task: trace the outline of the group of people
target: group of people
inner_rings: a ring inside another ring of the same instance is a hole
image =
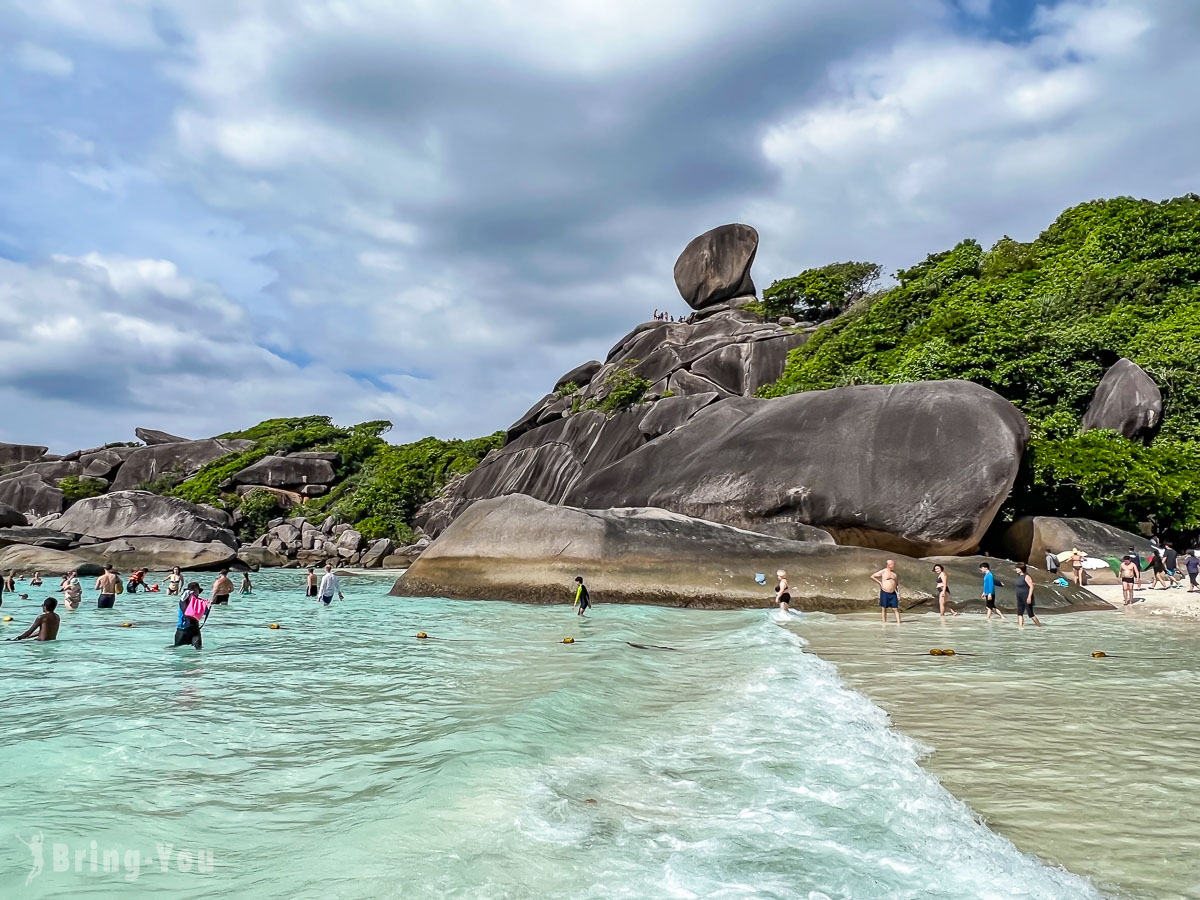
[[[662,322],[680,322],[684,321],[684,316],[677,317],[665,311],[660,311],[656,308],[654,311],[654,320]]]

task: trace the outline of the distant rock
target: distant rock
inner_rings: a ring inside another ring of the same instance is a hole
[[[639,603],[702,608],[770,608],[773,604],[774,572],[781,567],[789,571],[794,609],[839,612],[878,610],[878,593],[868,577],[890,557],[897,561],[903,605],[929,611],[931,562],[862,548],[785,540],[655,509],[586,510],[549,505],[522,495],[479,501],[461,515],[397,580],[390,594],[407,597],[435,597],[569,604],[575,575],[584,575],[595,603]],[[1038,587],[1039,609],[1107,609],[1111,606],[1078,588],[1056,588],[1042,582]],[[962,585],[978,579],[978,559],[948,562],[952,577]],[[964,592],[958,608],[981,604],[974,592]],[[766,586],[755,583],[755,572],[768,576]],[[1011,593],[999,601],[1002,608],[1012,607]]]
[[[1161,421],[1163,408],[1161,391],[1147,373],[1129,359],[1122,358],[1109,368],[1099,383],[1082,421],[1082,431],[1101,430],[1112,430],[1132,439],[1148,439],[1152,437]]]
[[[159,495],[143,491],[115,491],[107,494],[78,501],[51,525],[56,529],[105,540],[135,537],[159,537],[206,544],[217,541],[232,547],[236,545],[232,532],[216,524],[204,509],[178,498]]]
[[[623,506],[652,506],[744,528],[784,533],[789,522],[812,525],[832,533],[839,542],[919,555],[973,552],[1013,485],[1030,431],[1019,410],[995,393],[971,382],[945,381],[878,386],[858,386],[803,393],[767,400],[734,398],[708,406],[678,428],[575,483],[563,497],[542,498],[592,510]]]
[[[43,461],[31,463],[14,469],[10,472],[0,476],[0,481],[18,477],[37,476],[47,482],[55,484],[63,478],[71,476],[80,477],[83,473],[83,466],[77,461],[57,460],[59,461]]]
[[[309,484],[328,484],[335,480],[335,472],[329,460],[288,456],[266,456],[232,475],[228,480],[228,485],[262,485],[277,488],[285,488],[301,486]]]
[[[202,466],[229,453],[241,451],[253,446],[253,441],[242,440],[208,439],[204,440],[176,442],[138,448],[127,457],[112,484],[112,490],[117,491],[131,490],[157,479],[170,472],[178,473],[181,477],[194,475]]]
[[[78,463],[82,466],[82,475],[97,478],[107,478],[138,448],[115,448],[101,450],[94,453],[81,456]]]
[[[10,545],[0,549],[0,571],[27,574],[38,572],[46,576],[60,576],[76,570],[80,575],[90,576],[102,574],[104,566],[73,553],[49,548],[27,545]]]
[[[18,510],[29,516],[38,517],[61,512],[64,504],[63,492],[37,474],[20,474],[0,480],[0,503]]]
[[[599,360],[591,360],[574,368],[559,378],[555,385],[555,392],[570,384],[574,384],[578,387],[583,387],[589,384],[596,373],[601,368],[602,364]]]
[[[44,528],[29,526],[14,526],[0,528],[0,547],[15,544],[26,544],[60,550],[67,550],[77,543],[78,535],[69,534],[50,528]]]
[[[1044,569],[1047,550],[1057,554],[1077,547],[1087,555],[1099,558],[1122,557],[1132,546],[1141,556],[1144,563],[1149,557],[1150,542],[1146,538],[1109,525],[1084,518],[1024,517],[1018,519],[1003,532],[1001,539],[1001,550],[1013,559]],[[1088,570],[1089,580],[1099,584],[1115,584],[1120,582],[1114,571],[1110,568]],[[1064,565],[1063,570],[1069,570],[1069,565]]]
[[[238,557],[232,546],[220,541],[201,542],[159,537],[130,536],[81,547],[74,551],[77,556],[104,565],[113,565],[118,572],[127,572],[139,567],[160,571],[177,566],[185,570],[222,568]]]
[[[245,545],[240,548],[237,555],[242,562],[254,570],[262,568],[281,567],[286,565],[289,561],[287,556],[270,550],[266,547]]]
[[[392,553],[394,546],[391,540],[384,538],[372,542],[360,560],[360,565],[364,568],[377,568],[383,566],[383,560]]]
[[[696,310],[740,296],[755,295],[755,289],[750,272],[757,250],[759,239],[757,231],[749,225],[731,224],[713,229],[693,239],[677,259],[674,269],[675,282],[683,299]]]
[[[4,504],[0,504],[0,527],[5,527],[24,526],[28,524],[26,516],[11,506]]]
[[[137,427],[135,430],[135,436],[145,444],[149,446],[155,446],[176,443],[182,443],[189,442],[189,439],[181,437],[159,430]]]
[[[16,464],[31,463],[41,458],[47,451],[48,447],[37,445],[29,445],[0,442],[0,467]]]

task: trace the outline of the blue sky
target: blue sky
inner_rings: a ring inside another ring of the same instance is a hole
[[[507,426],[566,369],[598,355],[656,307],[684,311],[670,277],[675,255],[694,234],[730,220],[755,224],[763,238],[754,276],[760,286],[814,264],[871,258],[891,270],[971,235],[988,244],[1005,233],[1028,240],[1070,204],[1116,193],[1161,198],[1200,189],[1200,115],[1191,92],[1200,79],[1200,5],[1159,0],[894,0],[607,3],[341,0],[11,0],[0,7],[0,359],[0,439],[47,443],[59,450],[129,437],[138,424],[201,437],[273,416],[325,412],[341,422],[391,418],[394,438],[473,436]]]

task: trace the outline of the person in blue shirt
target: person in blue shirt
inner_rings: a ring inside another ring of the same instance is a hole
[[[983,587],[982,598],[985,602],[987,619],[990,620],[994,612],[1003,621],[1005,615],[996,607],[995,598],[995,579],[988,563],[984,562],[980,564],[979,568],[983,576]]]

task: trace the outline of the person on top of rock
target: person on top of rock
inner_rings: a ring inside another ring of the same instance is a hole
[[[1045,558],[1046,570],[1051,574],[1057,574],[1059,570],[1059,561],[1056,553],[1052,549],[1047,549]]]
[[[578,576],[574,579],[576,586],[574,594],[573,607],[578,607],[577,615],[583,617],[587,608],[590,606],[590,594],[585,584],[582,576]]]
[[[895,610],[896,625],[901,623],[898,592],[899,579],[895,569],[895,560],[888,559],[884,568],[874,573],[871,577],[880,588],[880,603],[882,620],[886,625],[887,617],[888,608]]]
[[[790,602],[791,598],[789,581],[785,570],[781,569],[777,571],[778,584],[775,589],[776,599],[779,609],[786,613],[790,611]]]
[[[52,641],[56,640],[61,621],[59,615],[54,612],[58,601],[54,598],[47,598],[43,604],[43,611],[35,620],[28,630],[11,640],[19,641],[37,635],[36,641]]]

